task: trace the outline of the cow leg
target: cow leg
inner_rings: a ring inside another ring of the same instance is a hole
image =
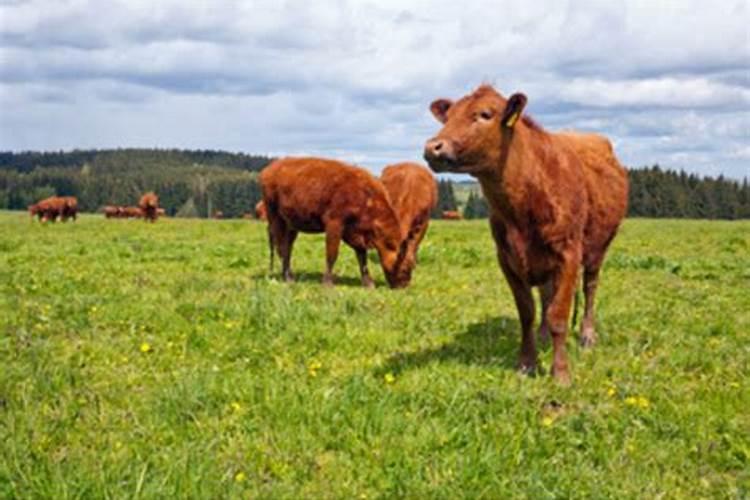
[[[600,263],[595,267],[586,267],[584,270],[584,281],[585,311],[583,321],[582,321],[580,342],[583,347],[592,347],[596,343],[597,337],[595,328],[594,305],[600,267]]]
[[[534,315],[534,302],[531,288],[526,281],[520,278],[508,264],[503,256],[502,252],[498,252],[500,265],[513,294],[520,320],[522,333],[522,339],[518,367],[521,372],[531,374],[535,374],[537,367],[537,355],[533,329]]]
[[[356,253],[358,262],[361,275],[362,285],[367,288],[374,288],[374,283],[369,273],[367,265],[367,249],[363,248],[355,248],[355,253]]]
[[[547,343],[550,337],[549,330],[549,326],[547,320],[547,313],[554,291],[554,284],[553,280],[548,280],[546,283],[539,287],[541,302],[541,323],[538,332],[538,337],[540,342]]]
[[[280,251],[282,260],[283,277],[286,282],[293,282],[294,278],[290,264],[293,245],[296,239],[298,232],[288,227],[285,233],[284,233],[280,247]]]
[[[325,286],[333,286],[333,268],[338,256],[339,247],[342,236],[342,229],[339,224],[331,223],[326,224],[326,270],[322,281]]]
[[[569,317],[576,286],[581,256],[580,247],[567,251],[563,256],[563,262],[555,278],[555,285],[552,299],[547,310],[546,318],[551,332],[553,344],[553,355],[552,374],[557,381],[564,384],[568,384],[570,380],[567,358],[566,341]]]

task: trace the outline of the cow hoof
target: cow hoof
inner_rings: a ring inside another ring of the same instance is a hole
[[[571,379],[570,374],[567,368],[563,369],[556,369],[558,370],[553,369],[552,374],[554,379],[559,385],[564,386],[569,386],[571,383]]]
[[[368,289],[374,289],[375,287],[375,285],[372,279],[363,279],[362,283],[363,287],[367,288]]]
[[[322,281],[323,286],[327,287],[328,288],[332,288],[334,284],[333,279],[330,277],[324,277]]]
[[[295,280],[293,275],[292,274],[288,274],[284,276],[284,281],[288,283],[293,283]]]
[[[583,329],[580,340],[580,345],[584,348],[592,348],[596,344],[597,338],[595,331],[592,329]]]
[[[535,376],[537,373],[537,364],[535,360],[521,359],[518,364],[518,370],[521,374],[529,376]]]

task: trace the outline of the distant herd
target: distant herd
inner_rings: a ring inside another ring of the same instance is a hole
[[[519,92],[506,99],[491,86],[483,85],[459,100],[437,99],[429,108],[443,128],[425,143],[423,155],[432,171],[467,174],[477,178],[489,206],[490,228],[495,241],[498,262],[513,295],[521,325],[520,371],[531,373],[537,372],[537,340],[551,339],[553,350],[552,375],[564,385],[570,378],[565,344],[574,296],[582,273],[585,302],[580,341],[585,347],[595,344],[594,300],[603,259],[626,213],[628,189],[627,173],[616,158],[609,140],[597,134],[571,132],[549,133],[523,112],[528,98]],[[367,250],[375,249],[389,287],[400,288],[408,286],[418,262],[417,253],[437,203],[437,186],[431,171],[416,163],[401,163],[385,167],[379,179],[361,168],[334,160],[310,157],[277,159],[259,173],[263,199],[254,209],[255,218],[267,221],[271,270],[275,253],[281,259],[283,280],[292,281],[291,254],[298,233],[325,233],[325,270],[322,280],[329,287],[335,282],[333,270],[342,241],[356,252],[363,287],[375,286],[368,269]],[[153,222],[164,214],[155,193],[145,193],[134,207],[106,206],[103,211],[106,218],[141,218]],[[43,221],[75,219],[78,211],[75,197],[51,197],[29,207],[29,213]],[[536,336],[533,330],[535,309],[532,287],[540,289],[542,320]],[[442,212],[445,219],[460,219],[459,212]]]

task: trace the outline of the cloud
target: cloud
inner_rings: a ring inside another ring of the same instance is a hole
[[[750,126],[750,50],[746,20],[750,15],[748,4],[742,0],[711,4],[694,0],[676,3],[579,1],[555,3],[408,1],[359,2],[335,0],[312,3],[295,0],[240,2],[230,0],[190,1],[32,0],[0,3],[0,149],[55,149],[63,147],[165,146],[215,148],[266,153],[309,153],[353,159],[378,170],[387,161],[420,158],[422,145],[438,128],[426,109],[429,102],[438,96],[457,97],[488,81],[506,94],[521,89],[529,96],[529,111],[549,129],[576,127],[600,131],[612,137],[624,162],[633,165],[652,164],[715,173],[717,168],[734,177],[749,175],[746,148]]]

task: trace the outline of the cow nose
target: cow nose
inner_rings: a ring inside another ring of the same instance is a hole
[[[444,139],[434,138],[426,142],[424,153],[424,156],[427,161],[434,160],[446,161],[451,162],[456,160],[450,143]]]

